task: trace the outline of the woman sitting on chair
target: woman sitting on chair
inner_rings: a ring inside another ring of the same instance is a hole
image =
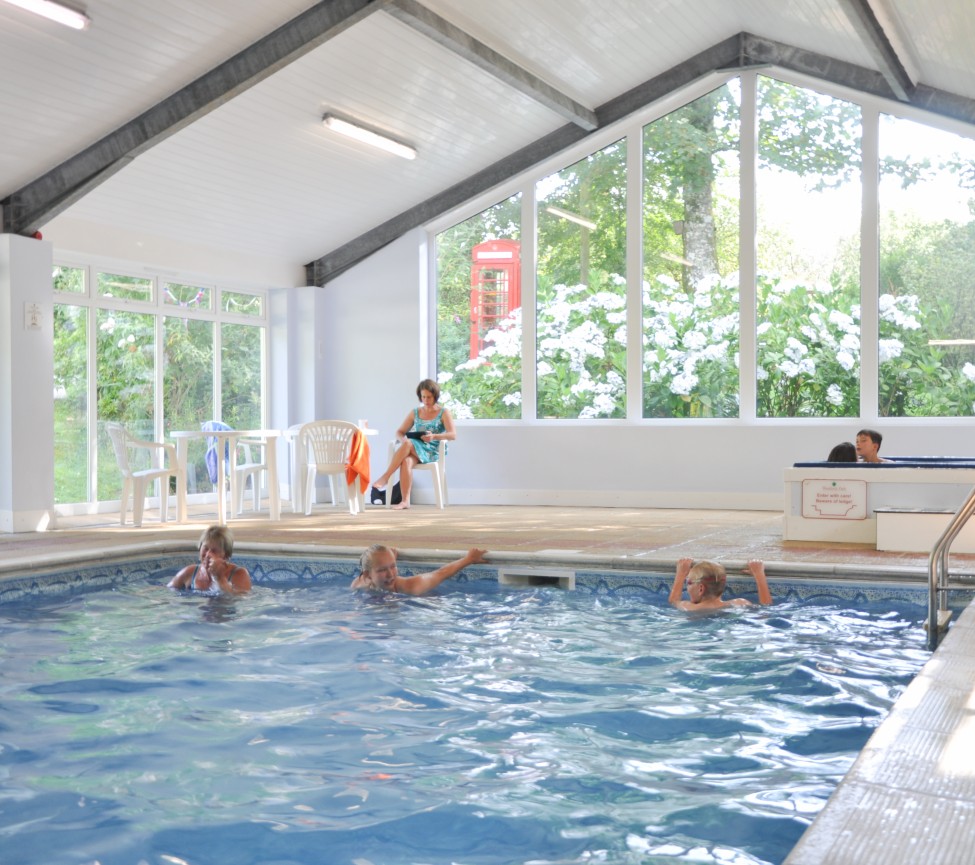
[[[408,414],[396,433],[398,445],[386,470],[373,485],[376,490],[384,491],[392,475],[398,468],[400,476],[401,503],[392,506],[396,509],[410,508],[410,495],[412,484],[412,470],[415,465],[439,461],[439,442],[456,440],[454,424],[449,411],[438,403],[440,392],[438,384],[430,379],[425,379],[418,384],[416,392],[421,405]]]

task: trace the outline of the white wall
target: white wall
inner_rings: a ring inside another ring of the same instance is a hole
[[[0,233],[0,532],[31,532],[45,529],[50,523],[54,501],[53,316],[52,249],[48,242]]]
[[[782,510],[784,468],[796,461],[824,459],[835,442],[852,440],[860,427],[878,428],[885,436],[882,454],[975,454],[972,418],[934,420],[865,418],[816,421],[648,421],[532,422],[462,422],[450,453],[449,482],[451,503],[678,507]],[[435,371],[426,358],[424,233],[417,230],[376,254],[323,289],[326,298],[318,324],[324,347],[321,406],[328,416],[354,420],[363,416],[382,432],[373,443],[373,474],[381,473],[390,435],[413,406],[416,383]],[[417,489],[417,502],[433,501],[422,478]]]

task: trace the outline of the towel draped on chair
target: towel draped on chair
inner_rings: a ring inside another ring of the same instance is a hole
[[[218,479],[218,466],[217,443],[218,441],[216,437],[207,437],[206,441],[207,445],[205,460],[211,484],[216,484]],[[212,420],[201,424],[201,430],[205,432],[216,431],[231,431],[233,428],[221,422]],[[225,442],[225,448],[224,459],[229,461],[229,442]]]
[[[370,484],[370,452],[367,438],[362,432],[357,430],[353,435],[350,446],[349,460],[346,466],[346,484],[353,485],[356,475],[359,479],[360,489],[364,494],[368,489]]]

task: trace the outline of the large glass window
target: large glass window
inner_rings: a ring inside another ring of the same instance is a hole
[[[724,86],[646,126],[643,135],[643,416],[648,417],[734,417],[738,415],[738,348],[739,102],[738,87]]]
[[[221,391],[222,415],[224,422],[237,429],[258,429],[263,425],[264,407],[263,387],[264,328],[251,325],[226,323],[221,325]]]
[[[437,271],[437,365],[443,400],[456,418],[516,418],[521,416],[522,366],[522,320],[521,297],[522,266],[520,245],[521,195],[516,195],[438,234],[436,239]]]
[[[536,361],[537,417],[542,418],[624,418],[626,411],[626,141],[619,141],[537,182]]]
[[[758,417],[804,417],[857,416],[859,412],[860,304],[861,124],[860,106],[762,76],[758,78],[757,263],[757,373]]]
[[[87,501],[89,495],[88,416],[88,308],[80,306],[57,303],[54,307],[54,328],[57,335],[54,348],[54,443],[55,503]]]
[[[879,415],[884,416],[970,416],[975,414],[975,304],[971,301],[975,280],[975,141],[908,120],[880,115],[880,211],[879,382]]]
[[[137,437],[160,442],[173,429],[197,430],[205,420],[218,419],[238,428],[264,427],[265,335],[265,297],[259,293],[220,291],[221,307],[215,310],[216,288],[101,272],[88,267],[57,265],[54,270],[55,501],[59,504],[119,500],[122,483],[104,423],[121,422]],[[205,492],[211,489],[204,461],[204,443],[191,443],[188,468],[190,492]],[[146,461],[133,468],[148,468],[149,452],[132,452]],[[218,326],[222,351],[215,353]],[[89,373],[89,357],[94,357],[94,369]]]
[[[535,357],[535,417],[561,419],[633,416],[637,392],[643,418],[852,418],[872,413],[875,393],[880,416],[975,416],[975,306],[969,301],[975,278],[975,141],[912,121],[879,114],[879,152],[874,152],[876,110],[867,113],[871,134],[864,136],[864,107],[854,101],[751,72],[627,133],[627,137],[534,182],[535,237],[520,236],[515,217],[499,216],[517,197],[438,235],[438,369],[459,418],[518,418],[523,375],[521,356]],[[481,270],[478,294],[471,276],[481,242],[519,241],[534,252],[533,308],[509,314],[500,327],[490,321],[490,297],[507,278],[499,265]],[[879,258],[864,260],[860,247],[874,251],[877,238],[863,220],[863,201],[871,202],[879,194]],[[627,233],[627,190],[637,187],[636,170],[641,172],[641,231]],[[636,320],[638,306],[642,313],[640,346],[627,346],[627,324]],[[879,311],[879,320],[862,329],[861,307]],[[863,166],[879,163],[881,176],[877,177],[863,177]],[[880,284],[861,285],[862,275],[877,272]],[[877,380],[863,381],[864,370],[880,370]],[[640,152],[641,165],[628,165],[626,156]],[[748,404],[741,406],[743,381]]]

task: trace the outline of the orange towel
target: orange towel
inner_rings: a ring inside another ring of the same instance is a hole
[[[349,460],[346,466],[346,483],[352,485],[358,474],[361,490],[364,494],[368,490],[370,483],[370,452],[367,437],[358,429],[353,435],[350,449]]]

